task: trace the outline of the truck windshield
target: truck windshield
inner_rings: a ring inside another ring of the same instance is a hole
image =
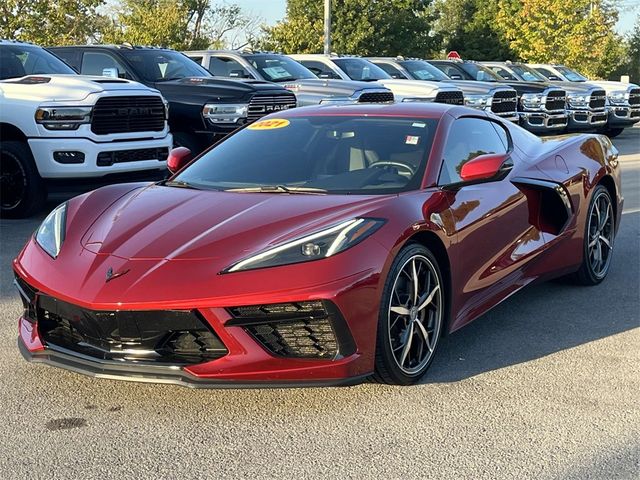
[[[366,60],[358,58],[340,58],[332,60],[336,65],[348,75],[351,80],[358,81],[373,81],[393,78],[376,65]]]
[[[511,69],[517,74],[525,81],[536,82],[544,82],[548,81],[544,76],[529,67],[518,65],[511,65]]]
[[[149,49],[121,49],[119,51],[130,64],[137,74],[147,82],[160,82],[185,78],[190,77],[212,77],[211,73],[194,61],[181,53],[171,50]]]
[[[256,69],[265,80],[275,82],[283,82],[302,79],[318,79],[313,73],[301,64],[285,56],[279,55],[260,55],[256,54],[246,56],[247,61]]]
[[[254,123],[224,140],[179,174],[171,183],[184,182],[194,188],[268,193],[388,194],[420,188],[438,121],[432,118],[343,116],[328,115],[316,116],[309,115],[292,117],[271,117]]]
[[[577,72],[568,68],[564,66],[556,66],[555,68],[571,82],[586,82],[588,79]]]
[[[410,61],[403,61],[399,63],[411,74],[414,79],[433,81],[445,81],[450,79],[438,69],[425,61],[417,60],[412,60]]]
[[[72,75],[77,74],[73,69],[57,57],[44,49],[33,46],[16,44],[18,45],[0,45],[0,80],[15,78],[19,78],[28,75],[51,74],[67,74]]]

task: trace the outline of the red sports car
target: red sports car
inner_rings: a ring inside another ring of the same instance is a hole
[[[235,133],[191,162],[186,148],[173,151],[169,164],[175,173],[169,180],[154,184],[112,185],[75,198],[52,210],[14,262],[16,284],[26,307],[19,321],[19,347],[27,359],[99,377],[173,383],[192,386],[270,386],[351,384],[371,376],[382,382],[408,385],[419,380],[430,366],[441,336],[459,329],[531,282],[571,274],[585,286],[600,283],[608,273],[622,208],[617,151],[606,137],[588,134],[540,139],[511,123],[485,113],[457,106],[418,104],[307,107],[274,114]]]

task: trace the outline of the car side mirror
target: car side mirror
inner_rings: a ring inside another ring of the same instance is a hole
[[[461,80],[463,79],[461,75],[457,74],[451,74],[450,77],[451,79],[456,80]]]
[[[119,73],[117,68],[113,67],[109,68],[103,68],[102,71],[102,76],[106,77],[115,78],[119,78]]]
[[[193,158],[192,152],[188,148],[184,147],[178,147],[171,150],[168,157],[167,162],[167,168],[171,174],[175,174],[187,165]]]
[[[491,153],[478,156],[469,161],[463,165],[460,174],[463,182],[474,182],[490,180],[496,178],[502,173],[511,169],[513,165],[511,161],[509,153],[503,153],[499,154]]]

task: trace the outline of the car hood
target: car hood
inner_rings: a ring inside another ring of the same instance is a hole
[[[274,194],[207,191],[153,185],[131,190],[113,202],[93,219],[81,223],[90,223],[80,240],[83,249],[98,254],[111,255],[130,260],[194,260],[218,258],[229,264],[269,247],[354,217],[366,215],[397,196],[307,195]],[[84,215],[80,208],[79,215]]]
[[[19,98],[31,101],[49,101],[53,102],[82,101],[92,94],[107,92],[133,92],[137,90],[147,92],[156,92],[137,82],[120,79],[113,79],[105,77],[74,75],[32,75],[0,82],[0,91],[8,98]]]
[[[635,88],[639,88],[638,85],[631,83],[626,83],[614,81],[595,81],[589,80],[588,84],[604,89],[607,93],[611,93],[615,91],[626,91]]]
[[[250,98],[254,93],[265,93],[273,95],[286,94],[291,93],[279,85],[259,80],[232,80],[213,77],[189,77],[176,80],[155,83],[155,87],[168,99],[178,99],[182,101],[198,103],[202,101],[213,101],[220,100],[225,101],[242,100]]]
[[[414,96],[421,97],[425,96],[434,97],[440,91],[459,91],[460,89],[453,85],[447,82],[437,82],[418,80],[388,79],[382,79],[375,82],[389,89],[397,96],[401,97],[410,97]]]
[[[487,94],[492,92],[495,90],[514,90],[509,87],[505,85],[500,85],[495,83],[487,82],[476,81],[456,80],[447,80],[446,83],[453,85],[461,89],[464,93],[471,94]]]
[[[375,82],[366,82],[335,79],[300,79],[281,83],[284,87],[296,93],[301,92],[324,92],[330,94],[350,96],[356,91],[378,89],[384,88]]]

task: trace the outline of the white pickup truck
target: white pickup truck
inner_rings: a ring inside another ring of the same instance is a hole
[[[41,209],[50,191],[80,188],[85,190],[103,184],[119,181],[160,179],[164,174],[169,150],[172,146],[172,138],[167,125],[167,105],[159,92],[132,81],[102,77],[81,76],[50,52],[34,45],[0,40],[0,195],[2,216],[15,218],[29,216]]]

